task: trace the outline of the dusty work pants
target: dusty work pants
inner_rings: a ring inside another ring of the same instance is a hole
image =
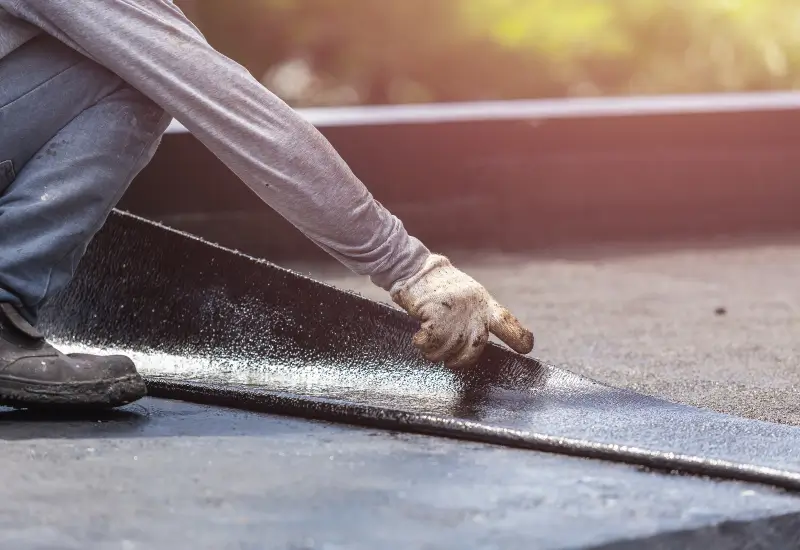
[[[42,305],[69,282],[91,239],[101,227],[133,179],[151,159],[171,119],[162,109],[106,69],[47,35],[30,41],[0,61],[0,302],[13,302],[34,322]]]

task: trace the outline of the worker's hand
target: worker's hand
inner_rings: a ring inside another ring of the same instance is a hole
[[[482,285],[452,265],[447,258],[439,255],[431,255],[420,271],[410,278],[394,285],[390,290],[391,299],[415,318],[422,322],[422,326],[413,339],[414,345],[421,350],[425,358],[432,362],[444,362],[447,367],[464,367],[476,362],[488,341],[491,332],[518,353],[527,354],[532,350],[534,338],[507,309],[497,303]]]

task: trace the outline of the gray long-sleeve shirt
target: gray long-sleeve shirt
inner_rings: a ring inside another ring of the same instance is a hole
[[[249,74],[243,67],[214,50],[171,0],[0,0],[0,59],[43,30],[107,68],[152,99],[189,130],[262,199],[330,255],[358,274],[369,275],[375,284],[385,289],[417,272],[430,253],[423,244],[409,235],[400,221],[379,204],[320,133]]]

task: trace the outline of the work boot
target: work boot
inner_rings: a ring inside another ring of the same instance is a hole
[[[130,359],[123,356],[110,356],[106,357],[83,354],[64,355],[49,344],[38,330],[25,320],[13,305],[0,302],[0,405],[22,408],[42,408],[59,407],[82,408],[111,408],[121,406],[140,399],[146,395],[145,383]]]

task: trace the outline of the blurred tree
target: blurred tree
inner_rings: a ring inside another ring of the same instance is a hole
[[[289,102],[298,105],[362,103],[366,104],[572,96],[703,92],[794,88],[800,84],[800,3],[795,0],[696,0],[683,2],[658,0],[249,0],[177,0],[215,46],[244,65]]]

